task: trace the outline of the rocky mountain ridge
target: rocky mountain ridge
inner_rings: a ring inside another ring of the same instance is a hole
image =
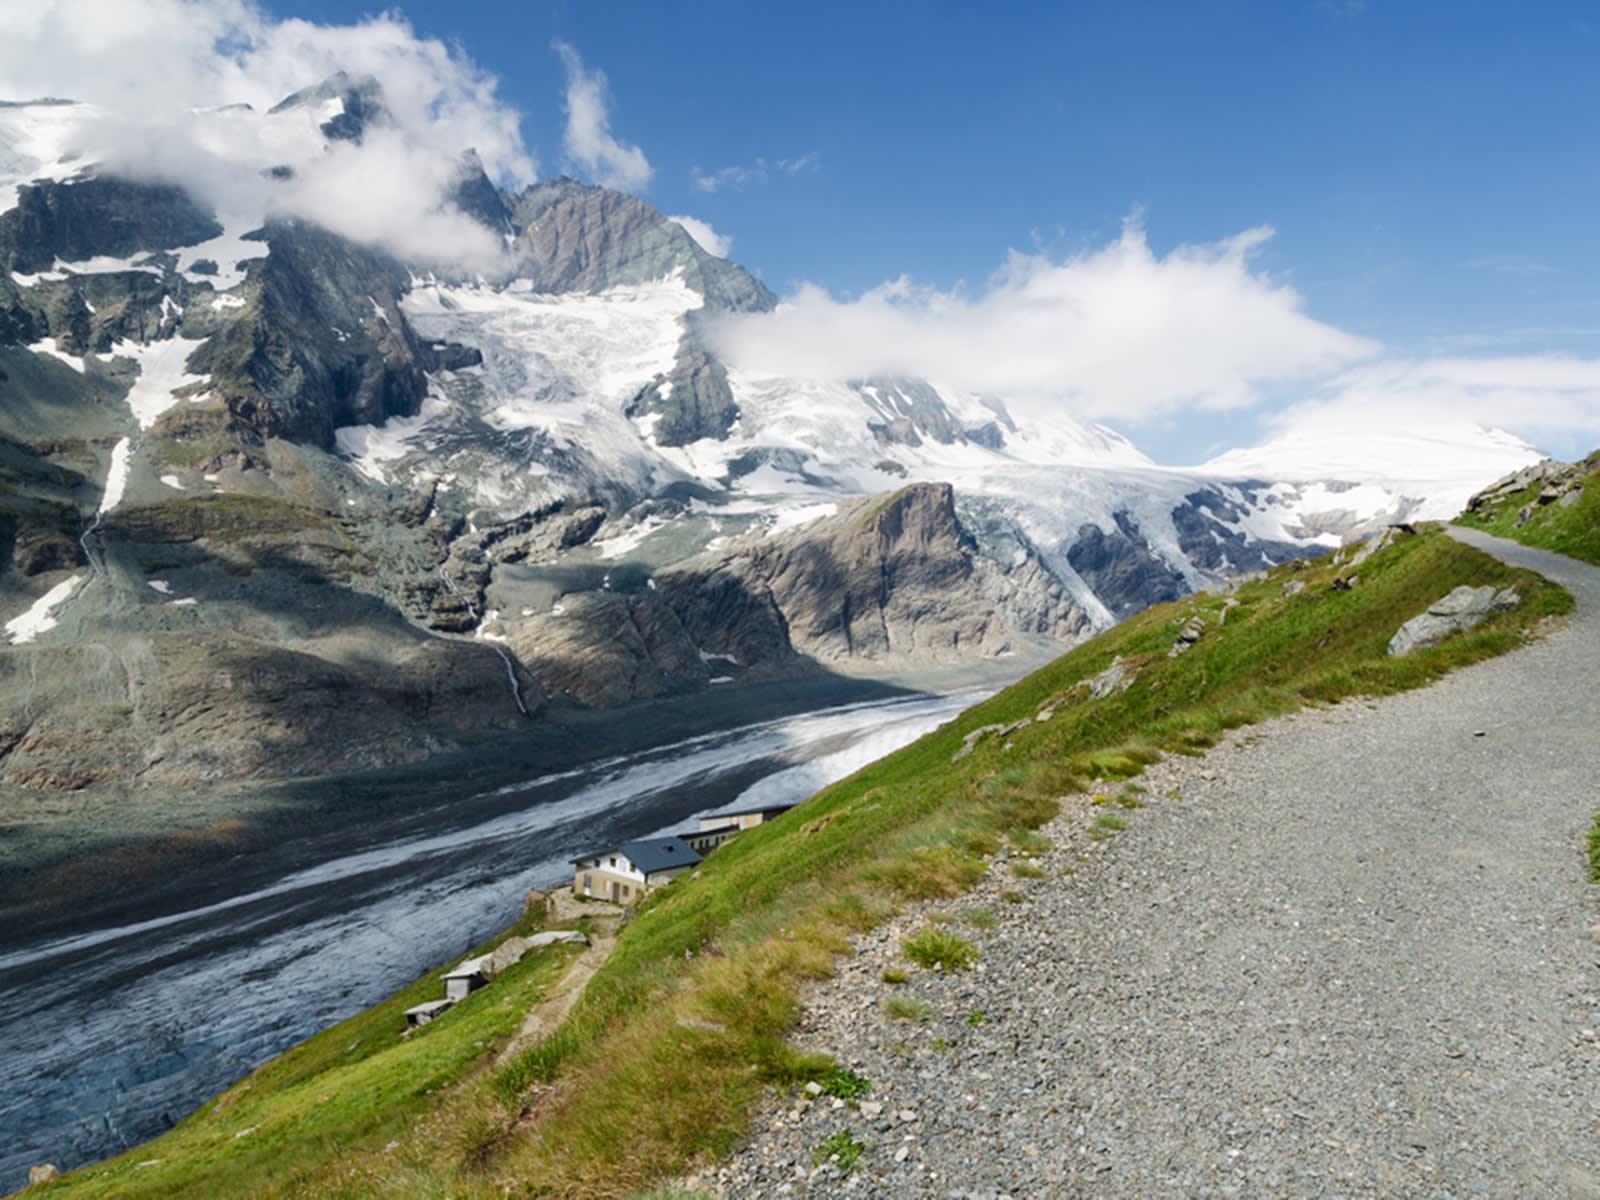
[[[604,706],[811,671],[904,671],[1043,653],[1151,602],[1411,516],[1425,498],[1364,489],[1359,504],[1328,503],[1341,486],[1164,471],[1107,428],[1015,418],[1001,398],[958,395],[916,379],[776,380],[745,375],[718,356],[714,329],[722,314],[770,311],[777,299],[745,269],[707,253],[685,229],[638,198],[560,178],[506,195],[466,152],[447,201],[505,245],[493,274],[415,261],[278,212],[241,225],[170,181],[111,175],[82,160],[70,139],[70,109],[3,108],[0,228],[0,660],[0,784],[33,792],[132,782],[167,786],[242,777],[297,776],[408,762],[512,732],[553,704]],[[394,121],[376,81],[337,76],[237,121],[308,121],[326,143],[359,143]],[[294,166],[262,162],[269,190],[292,185]]]

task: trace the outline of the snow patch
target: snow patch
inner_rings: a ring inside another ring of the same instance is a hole
[[[773,533],[806,525],[824,517],[834,515],[837,511],[837,504],[830,502],[813,503],[778,509],[770,528]]]
[[[77,573],[58,584],[36,600],[26,612],[6,623],[4,629],[11,643],[15,645],[25,644],[58,625],[53,612],[69,599],[84,577]]]
[[[108,356],[95,356],[97,362],[119,357],[134,359],[140,372],[125,399],[141,430],[150,428],[161,415],[177,402],[172,392],[182,387],[205,381],[205,377],[186,373],[185,366],[188,357],[205,339],[176,338],[144,344],[125,341],[116,343]],[[53,339],[46,339],[28,346],[33,353],[50,355],[82,374],[86,369],[89,356],[73,356],[58,349]]]
[[[27,347],[32,353],[48,355],[62,362],[82,375],[86,369],[86,356],[73,356],[58,349],[54,339],[48,338]]]
[[[340,427],[335,430],[336,452],[364,476],[378,483],[390,483],[384,464],[400,459],[418,447],[414,443],[420,440],[429,423],[449,407],[438,395],[429,394],[417,415],[412,417],[392,417],[381,425],[368,424]]]
[[[191,606],[199,604],[197,598],[193,597],[184,597],[186,598],[177,599],[170,602],[170,606]]]
[[[133,358],[139,364],[139,375],[126,398],[141,430],[149,429],[161,415],[177,403],[174,391],[192,384],[205,382],[206,377],[189,374],[185,367],[188,357],[205,339],[173,338],[141,345],[122,341],[113,347],[113,356]]]
[[[667,524],[667,520],[663,515],[653,514],[626,531],[603,540],[598,540],[593,543],[603,559],[609,560],[618,558],[631,552],[644,542],[650,535]]]
[[[105,488],[98,511],[101,514],[111,511],[121,502],[126,488],[130,467],[131,442],[128,437],[121,438],[113,449]]]
[[[179,271],[190,276],[197,283],[209,284],[219,293],[229,292],[245,281],[248,264],[266,258],[268,246],[262,241],[246,241],[234,231],[247,232],[259,225],[259,221],[252,222],[248,217],[219,214],[219,219],[226,231],[214,239],[176,251]],[[216,274],[196,274],[193,266],[204,259],[214,263],[217,269]],[[212,300],[214,305],[229,307],[220,303],[223,298],[219,295]]]
[[[148,587],[163,595],[170,595],[170,585],[168,581],[157,579],[146,580]]]
[[[177,475],[167,474],[159,477],[161,483],[170,488],[182,491],[187,489]]]

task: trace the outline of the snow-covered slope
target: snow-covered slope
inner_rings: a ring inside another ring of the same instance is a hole
[[[1289,429],[1254,447],[1231,450],[1205,463],[1197,472],[1216,478],[1269,480],[1301,485],[1283,492],[1285,507],[1308,516],[1345,509],[1367,520],[1384,513],[1394,520],[1446,520],[1462,510],[1467,499],[1486,484],[1543,457],[1536,447],[1506,430],[1465,422],[1423,429],[1389,428],[1353,429],[1324,421]]]
[[[21,184],[43,179],[68,179],[84,167],[78,149],[84,125],[95,112],[88,106],[65,101],[42,100],[25,103],[0,102],[0,214],[16,207]]]

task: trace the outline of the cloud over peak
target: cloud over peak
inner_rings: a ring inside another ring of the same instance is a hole
[[[720,234],[707,222],[687,215],[674,215],[667,218],[683,227],[705,251],[717,258],[726,258],[732,249],[733,237]]]
[[[587,69],[576,49],[566,42],[558,40],[551,45],[561,58],[566,74],[565,110],[568,118],[564,142],[566,154],[582,173],[601,185],[628,191],[641,191],[649,183],[653,170],[641,148],[622,144],[612,135],[610,127],[608,83],[603,71]]]
[[[492,236],[450,205],[466,151],[474,150],[489,176],[510,187],[533,181],[538,166],[523,144],[518,114],[497,99],[497,81],[458,49],[417,35],[405,18],[391,12],[345,26],[273,18],[248,0],[46,0],[0,7],[0,81],[13,98],[61,95],[88,102],[80,137],[89,157],[120,173],[179,182],[229,217],[293,216],[313,220],[343,234],[417,259],[485,258],[498,252]],[[322,118],[310,110],[268,114],[278,100],[340,72],[378,80],[391,121],[356,142],[328,143],[317,127]],[[272,188],[260,178],[264,167],[290,167],[291,183]]]
[[[1063,260],[1013,252],[979,295],[921,287],[902,277],[846,302],[814,286],[804,286],[773,313],[729,317],[714,331],[719,349],[739,367],[760,374],[853,378],[887,374],[912,374],[967,391],[994,394],[1032,404],[1063,404],[1083,418],[1143,421],[1186,407],[1220,410],[1253,404],[1261,385],[1322,375],[1377,353],[1377,345],[1306,316],[1296,291],[1253,270],[1248,259],[1272,232],[1258,228],[1214,244],[1178,247],[1163,257],[1153,254],[1141,224],[1129,220],[1120,238],[1101,248]]]

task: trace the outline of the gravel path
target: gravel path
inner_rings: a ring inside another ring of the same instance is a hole
[[[1304,713],[1245,730],[1202,760],[1168,760],[1146,773],[1146,807],[1123,813],[1129,829],[1104,843],[1086,837],[1087,822],[1109,809],[1075,805],[1046,830],[1045,879],[1016,878],[1005,858],[947,913],[986,909],[999,924],[963,930],[984,949],[979,969],[885,984],[880,977],[925,911],[876,931],[808,1001],[802,1037],[873,1083],[858,1108],[823,1096],[778,1102],[759,1118],[761,1131],[728,1164],[691,1184],[731,1196],[852,1194],[902,1197],[1087,1196],[1600,1196],[1600,980],[1596,897],[1586,881],[1583,842],[1600,795],[1600,570],[1498,541],[1494,551],[1559,580],[1579,595],[1578,618],[1534,647],[1462,671],[1424,691]],[[866,1146],[853,1173],[813,1161],[818,1143],[841,1129]],[[926,1020],[892,1020],[882,1005],[890,995],[928,1005]]]

